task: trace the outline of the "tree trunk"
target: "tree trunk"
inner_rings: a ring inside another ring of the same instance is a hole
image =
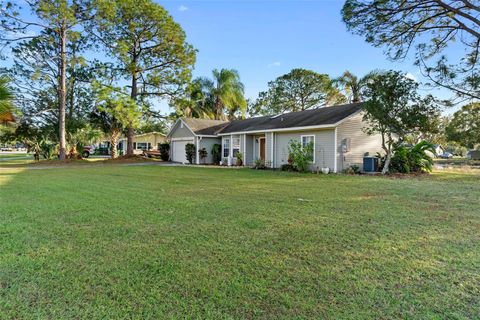
[[[392,155],[391,151],[389,150],[387,153],[387,155],[385,163],[381,173],[384,175],[388,173],[389,171],[389,166],[391,161]]]
[[[59,90],[58,94],[59,102],[59,141],[60,145],[59,158],[61,160],[65,160],[66,156],[66,142],[65,123],[66,101],[66,46],[67,36],[66,29],[63,25],[60,29],[60,47],[59,80]]]
[[[127,131],[127,150],[126,154],[129,155],[134,155],[133,143],[134,135],[134,130],[132,126],[133,125],[129,125]]]
[[[120,131],[118,130],[113,130],[111,133],[110,141],[111,147],[111,157],[112,159],[116,159],[118,156],[118,152],[117,148],[118,140],[120,136]]]
[[[215,108],[216,116],[216,120],[223,120],[223,112],[220,99],[218,98],[220,97],[216,97],[215,102]]]
[[[134,155],[133,143],[134,135],[134,129],[132,123],[128,123],[130,124],[127,127],[127,148],[126,155],[130,156]],[[132,100],[136,102],[137,94],[138,93],[137,88],[137,77],[136,70],[135,70],[132,75],[131,90],[131,96]],[[134,57],[134,62],[135,64],[136,60]]]

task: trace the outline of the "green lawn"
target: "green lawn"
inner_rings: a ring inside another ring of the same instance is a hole
[[[147,166],[126,167],[113,165],[42,170],[0,169],[0,319],[168,319],[172,318],[221,319],[261,318],[372,319],[480,319],[480,171],[440,173],[427,177],[396,179],[366,176],[304,175],[248,170]]]

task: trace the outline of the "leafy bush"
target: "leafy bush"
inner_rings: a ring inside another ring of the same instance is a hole
[[[352,165],[350,166],[343,171],[345,172],[343,173],[353,175],[362,173],[361,172],[360,167],[357,165]]]
[[[423,141],[413,146],[399,145],[394,148],[390,166],[389,172],[394,173],[410,173],[431,172],[433,167],[433,159],[428,155],[428,151],[435,155],[435,146],[429,142]],[[385,157],[381,157],[380,165],[382,168],[385,162]]]
[[[243,154],[241,152],[237,152],[236,155],[236,160],[237,158],[236,165],[238,166],[242,166],[243,164]]]
[[[214,144],[212,147],[211,153],[213,158],[213,163],[218,164],[221,162],[221,145],[219,144]]]
[[[450,143],[445,149],[446,152],[449,152],[456,156],[464,157],[467,155],[468,151],[468,150],[466,147],[462,146],[457,143]]]
[[[257,159],[254,160],[254,163],[252,168],[255,169],[265,169],[265,162],[262,160],[257,158]]]
[[[204,148],[203,148],[199,150],[199,157],[202,162],[204,162],[204,160],[208,155],[208,153],[206,149]]]
[[[186,157],[190,164],[192,164],[194,163],[196,150],[195,145],[191,143],[189,143],[185,145],[185,147]]]
[[[285,164],[281,166],[281,171],[285,171],[292,172],[297,171],[293,165],[291,164]]]
[[[170,149],[170,144],[168,143],[162,143],[159,145],[160,159],[164,161],[168,161],[170,157],[169,153]]]
[[[46,140],[42,140],[39,144],[39,154],[43,156],[46,159],[52,159],[55,153],[57,146],[57,144],[51,141]]]
[[[289,158],[292,165],[297,171],[304,172],[308,171],[310,165],[313,160],[313,142],[312,142],[305,146],[302,146],[302,143],[295,140],[290,140],[288,147],[289,154]]]

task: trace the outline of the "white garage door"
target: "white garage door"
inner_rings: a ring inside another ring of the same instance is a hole
[[[185,163],[187,162],[185,148],[186,144],[190,143],[194,144],[193,140],[187,140],[183,141],[173,141],[172,144],[172,161],[177,162]]]

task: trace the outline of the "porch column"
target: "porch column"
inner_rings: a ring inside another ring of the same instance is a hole
[[[245,134],[243,134],[243,166],[246,166],[246,141],[247,135]]]
[[[201,137],[197,137],[195,138],[196,146],[195,144],[196,150],[196,159],[195,161],[198,166],[200,164],[199,153],[199,148]]]
[[[337,154],[338,150],[337,139],[337,127],[335,127],[334,134],[334,165],[333,172],[336,173],[337,173]]]
[[[233,151],[233,135],[230,135],[229,152],[228,162],[228,166],[231,166],[232,165]]]

